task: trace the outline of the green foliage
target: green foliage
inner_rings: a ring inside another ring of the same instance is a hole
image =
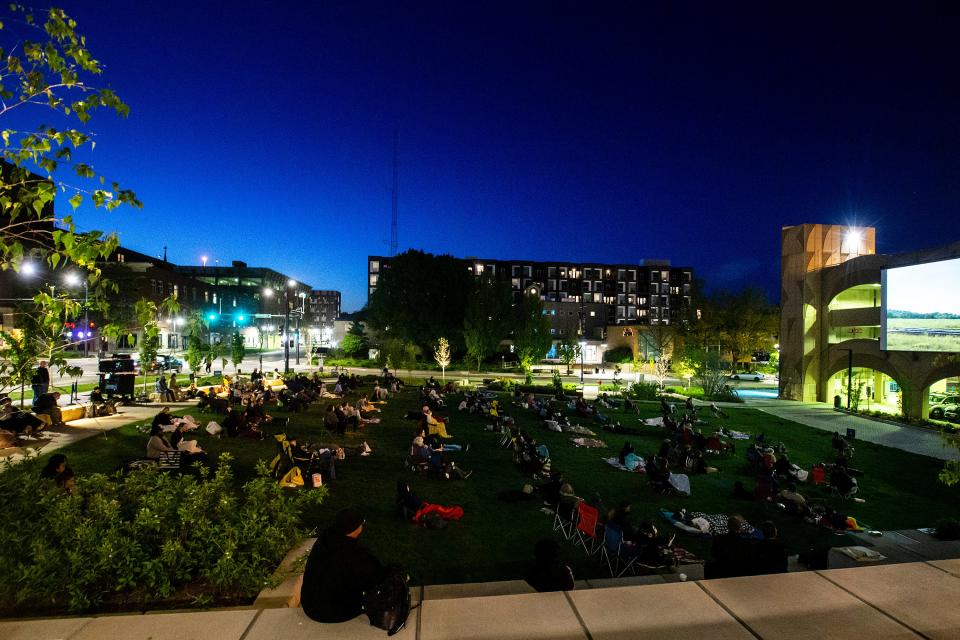
[[[437,256],[414,249],[391,258],[389,269],[381,270],[377,287],[370,300],[368,311],[371,324],[383,338],[396,338],[419,347],[420,352],[430,352],[434,341],[441,335],[447,336],[456,351],[463,343],[463,325],[468,301],[475,287],[471,272],[464,268],[464,263],[450,256]]]
[[[99,231],[79,232],[70,216],[55,219],[53,200],[57,191],[68,193],[71,206],[76,209],[87,199],[96,207],[110,210],[124,204],[140,208],[141,204],[133,192],[105,179],[89,165],[75,160],[74,155],[93,151],[95,143],[91,135],[67,125],[65,129],[42,124],[33,130],[1,129],[0,158],[4,163],[0,176],[0,212],[4,221],[0,233],[0,268],[19,270],[27,249],[38,250],[52,269],[69,263],[99,276],[97,262],[107,257],[118,245],[117,237]],[[48,118],[50,108],[68,121],[73,118],[86,125],[96,110],[105,109],[126,117],[129,109],[112,90],[94,87],[88,81],[101,73],[102,67],[87,48],[85,38],[76,32],[76,23],[62,9],[52,8],[43,16],[36,16],[27,8],[14,4],[9,6],[10,19],[0,22],[4,42],[0,49],[6,64],[0,85],[0,118],[12,111],[40,107]],[[68,167],[74,177],[67,179],[53,178],[58,171]],[[84,186],[91,179],[96,186]],[[101,283],[95,280],[91,284],[99,287]]]
[[[65,354],[67,344],[63,338],[63,306],[47,294],[41,293],[38,297],[50,299],[47,303],[48,313],[40,313],[24,311],[17,316],[19,328],[0,331],[3,345],[0,349],[0,390],[7,391],[18,386],[22,392],[32,376],[40,360],[46,360],[50,368],[56,370],[62,375],[80,375],[80,368],[70,365]]]
[[[299,513],[308,501],[315,503],[325,496],[322,490],[287,496],[261,465],[257,476],[236,490],[228,455],[224,455],[213,473],[200,468],[200,477],[166,474],[153,469],[136,470],[123,480],[98,474],[80,475],[72,494],[39,477],[40,463],[34,459],[8,466],[0,475],[0,492],[5,498],[5,524],[0,530],[0,612],[7,615],[35,608],[77,613],[94,609],[106,602],[150,603],[172,597],[177,590],[190,585],[214,598],[250,596],[260,590],[285,553],[300,538]]]
[[[502,340],[506,337],[509,330],[509,321],[512,298],[510,289],[505,281],[498,280],[491,275],[486,274],[478,280],[475,293],[470,298],[464,319],[464,338],[468,356],[477,362],[477,370],[481,369],[483,361],[495,352]]]
[[[607,350],[604,355],[604,361],[610,363],[626,364],[633,362],[633,352],[631,348],[627,346],[623,346]]]
[[[246,349],[244,337],[240,332],[235,332],[231,339],[231,359],[236,371],[246,355]]]
[[[352,333],[347,333],[341,342],[340,347],[341,351],[348,357],[359,357],[367,354],[368,347],[366,339],[362,336],[358,336]]]
[[[514,306],[514,328],[513,335],[514,349],[521,367],[527,378],[526,383],[530,384],[532,366],[544,358],[552,345],[552,340],[549,321],[543,312],[543,306],[539,297],[535,295],[526,295],[520,304]]]
[[[629,394],[631,398],[642,400],[655,400],[659,398],[660,394],[660,390],[657,384],[646,382],[634,382],[629,389]]]
[[[187,318],[184,334],[187,340],[187,346],[185,358],[190,367],[192,372],[196,373],[207,356],[209,349],[209,339],[206,324],[202,314],[198,311],[194,311]]]

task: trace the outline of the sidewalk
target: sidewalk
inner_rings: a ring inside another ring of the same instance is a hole
[[[587,589],[568,592],[425,598],[423,589],[414,588],[414,608],[398,640],[535,640],[659,638],[674,640],[696,639],[731,640],[773,639],[777,640],[923,638],[950,640],[960,637],[960,607],[953,606],[960,598],[960,559],[702,581]],[[383,639],[386,633],[369,625],[364,615],[342,624],[319,624],[308,619],[299,608],[238,608],[222,610],[0,621],[0,636],[6,640],[88,639],[111,638],[135,640],[249,640],[317,638],[340,639]]]
[[[923,428],[889,424],[833,410],[830,405],[823,403],[806,403],[784,400],[748,400],[744,405],[778,417],[828,432],[838,432],[845,435],[848,428],[855,429],[857,439],[943,460],[950,460],[960,458],[960,451],[954,448],[944,447],[939,433]]]
[[[2,457],[15,462],[37,450],[45,455],[74,443],[129,424],[150,420],[159,412],[161,407],[169,405],[172,409],[194,407],[195,401],[186,403],[177,403],[125,406],[119,407],[119,413],[111,416],[95,418],[86,418],[70,421],[66,426],[58,428],[52,427],[45,429],[39,440],[29,439],[22,439],[23,445],[2,450]]]

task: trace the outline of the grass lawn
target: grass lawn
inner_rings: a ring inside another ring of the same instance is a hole
[[[304,517],[309,527],[322,527],[337,510],[349,506],[361,509],[367,519],[363,540],[382,560],[406,565],[415,585],[514,579],[521,577],[538,538],[557,535],[551,531],[552,517],[540,512],[540,499],[517,504],[501,503],[496,496],[503,490],[518,489],[528,480],[512,462],[511,451],[499,447],[499,435],[484,431],[485,419],[448,410],[455,443],[471,443],[471,451],[451,454],[461,467],[475,471],[467,481],[444,481],[416,476],[402,465],[416,423],[402,418],[407,411],[419,409],[415,391],[407,391],[384,406],[381,424],[368,426],[364,434],[349,434],[339,442],[356,445],[365,440],[374,448],[373,456],[340,461],[325,505]],[[634,519],[652,518],[662,530],[669,526],[657,517],[658,508],[679,506],[712,513],[741,513],[755,525],[769,518],[776,523],[791,554],[816,545],[839,545],[850,541],[785,514],[772,504],[734,501],[731,496],[734,481],[741,480],[749,490],[754,482],[743,455],[748,442],[739,440],[737,456],[712,460],[721,473],[691,477],[693,495],[685,498],[658,496],[647,488],[645,476],[616,470],[600,460],[617,454],[626,439],[645,457],[655,451],[665,434],[662,429],[644,426],[640,436],[618,436],[594,429],[609,446],[605,449],[578,449],[569,444],[567,435],[548,431],[533,415],[515,406],[509,409],[521,426],[550,448],[554,469],[564,470],[579,496],[598,494],[612,507],[625,498],[634,504]],[[957,491],[937,482],[940,461],[864,442],[856,442],[855,466],[866,471],[860,483],[864,504],[829,501],[872,528],[887,529],[933,526],[939,518],[955,515]],[[830,434],[746,408],[726,409],[730,417],[721,421],[725,426],[752,434],[762,433],[786,444],[792,461],[806,468],[831,456]],[[147,437],[133,425],[76,443],[63,450],[76,473],[109,472],[125,459],[143,456]],[[393,502],[397,479],[407,479],[422,498],[434,503],[463,505],[466,517],[443,530],[426,530],[402,521]],[[249,478],[258,459],[270,459],[276,450],[272,440],[214,439],[201,432],[196,438],[209,453],[231,452],[238,479]],[[320,430],[323,406],[313,406],[308,413],[293,415],[288,432],[311,442],[330,442]],[[578,578],[600,577],[606,573],[597,560],[564,543],[561,550]],[[680,534],[676,543],[703,557],[708,555],[709,541]],[[801,490],[810,499],[827,499],[824,490],[807,486]],[[638,416],[610,412],[626,426],[638,426]],[[657,415],[660,405],[650,402],[641,411],[642,418]],[[705,431],[720,423],[711,417],[703,427]]]

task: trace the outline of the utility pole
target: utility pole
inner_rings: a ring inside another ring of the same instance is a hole
[[[289,343],[289,322],[290,318],[289,295],[289,287],[284,289],[285,317],[283,334],[284,342],[284,359],[285,367],[284,372],[285,374],[289,373],[289,358],[290,354]]]

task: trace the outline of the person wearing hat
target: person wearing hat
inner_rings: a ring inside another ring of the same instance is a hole
[[[363,593],[378,587],[384,576],[384,567],[358,540],[363,528],[365,518],[355,509],[344,509],[338,513],[333,522],[313,545],[306,563],[301,590],[301,606],[305,614],[315,621],[329,623],[344,622],[363,614]]]

